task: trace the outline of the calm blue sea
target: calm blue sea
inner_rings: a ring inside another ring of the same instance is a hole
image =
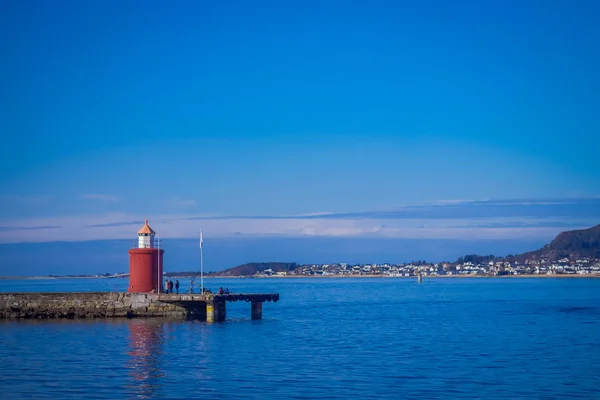
[[[600,398],[600,279],[510,279],[425,279],[422,284],[406,279],[206,279],[206,285],[216,290],[220,285],[238,292],[280,291],[281,302],[264,304],[262,321],[250,321],[250,306],[246,303],[228,304],[228,321],[218,324],[165,320],[23,321],[0,322],[0,387],[5,398],[223,398],[240,399],[495,398]],[[75,279],[0,281],[0,291],[87,291],[126,290],[127,280]]]

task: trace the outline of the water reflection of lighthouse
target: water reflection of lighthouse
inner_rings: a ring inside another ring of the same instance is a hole
[[[130,357],[128,367],[130,371],[130,375],[133,379],[129,388],[142,398],[151,398],[156,396],[162,384],[161,379],[164,375],[161,368],[161,361],[164,337],[163,325],[159,321],[134,319],[128,322],[130,349],[129,353]]]

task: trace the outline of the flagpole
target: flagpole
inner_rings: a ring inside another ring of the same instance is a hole
[[[203,275],[203,241],[202,228],[201,226],[200,239],[200,260],[201,280],[201,294],[204,294]]]
[[[159,294],[161,293],[160,289],[161,281],[162,278],[160,272],[160,229],[157,229],[158,236],[157,243],[157,254],[157,279],[158,277],[157,284],[157,293]]]

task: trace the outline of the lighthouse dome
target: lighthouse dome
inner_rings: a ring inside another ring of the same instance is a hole
[[[155,233],[155,231],[150,227],[148,223],[148,219],[145,219],[145,223],[143,227],[138,231],[138,235],[143,234],[150,235],[154,235]]]

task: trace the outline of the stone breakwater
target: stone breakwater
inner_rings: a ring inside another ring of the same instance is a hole
[[[39,319],[62,318],[124,318],[147,317],[179,317],[184,318],[192,316],[202,318],[205,314],[205,303],[201,303],[204,307],[193,309],[176,304],[160,302],[157,294],[109,292],[81,292],[77,293],[0,293],[0,319]]]

